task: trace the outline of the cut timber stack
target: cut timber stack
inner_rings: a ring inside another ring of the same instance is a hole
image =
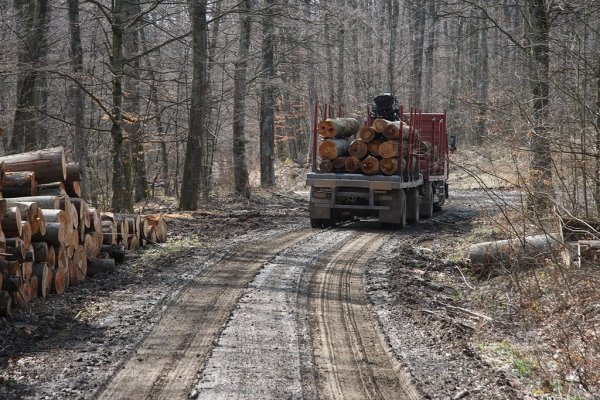
[[[166,223],[161,215],[148,215],[103,213],[80,197],[80,173],[77,163],[67,164],[63,148],[57,147],[32,152],[0,157],[0,315],[10,315],[12,306],[26,304],[34,298],[44,298],[51,293],[62,294],[69,286],[81,283],[86,277],[97,273],[113,271],[116,263],[123,261],[127,250],[134,250],[149,243],[165,243],[167,236]]]
[[[420,141],[419,132],[410,129],[409,125],[400,121],[388,121],[384,119],[375,119],[371,127],[359,127],[358,120],[351,118],[338,118],[321,121],[318,126],[318,132],[322,139],[317,151],[321,159],[319,166],[319,171],[324,173],[337,172],[360,173],[366,175],[400,175],[407,170],[409,165],[413,168],[417,167],[417,157],[427,156],[432,146],[428,143]]]

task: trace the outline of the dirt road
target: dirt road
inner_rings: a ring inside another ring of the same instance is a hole
[[[105,399],[126,399],[143,398],[170,399],[187,397],[199,371],[201,383],[195,388],[194,397],[213,398],[282,398],[315,396],[322,398],[397,398],[398,394],[407,399],[418,398],[409,378],[399,370],[367,307],[362,276],[366,263],[389,235],[385,233],[367,233],[357,236],[348,231],[330,232],[303,229],[270,238],[263,237],[231,253],[196,276],[178,298],[168,305],[164,315],[132,355],[109,382],[98,398]],[[255,290],[245,295],[228,323],[229,317],[247,286],[262,267],[262,272],[253,283]],[[211,355],[211,350],[226,324],[226,328]],[[306,336],[298,341],[300,325]],[[301,306],[284,309],[285,305],[296,304]],[[308,366],[301,359],[314,360]],[[238,313],[247,318],[237,318]]]
[[[283,399],[345,399],[490,398],[516,398],[501,378],[468,350],[469,334],[452,329],[419,310],[432,308],[432,299],[450,299],[456,289],[441,287],[435,271],[445,269],[444,255],[470,228],[470,219],[479,214],[467,196],[448,206],[448,210],[402,232],[382,231],[375,222],[353,223],[334,229],[309,229],[304,199],[270,206],[268,213],[260,203],[253,209],[216,211],[179,222],[182,237],[204,234],[206,241],[157,260],[126,265],[113,276],[88,281],[63,296],[48,299],[29,313],[20,314],[0,332],[10,346],[3,348],[4,368],[0,376],[0,398],[96,399],[181,399],[190,398]]]

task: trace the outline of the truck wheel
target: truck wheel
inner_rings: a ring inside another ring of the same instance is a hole
[[[380,220],[380,224],[383,229],[394,230],[401,230],[405,227],[406,223],[406,198],[404,190],[399,190],[394,193],[394,199],[393,204],[394,208],[393,217],[390,217],[390,215],[386,215],[384,220]]]
[[[432,186],[431,182],[424,185],[423,192],[423,202],[420,207],[420,216],[427,219],[432,217],[434,209],[434,195]]]
[[[321,228],[322,226],[322,220],[318,219],[313,219],[311,218],[310,220],[312,229],[313,228]]]
[[[415,224],[419,222],[420,218],[420,206],[418,188],[411,188],[406,190],[406,221],[411,224]]]
[[[407,202],[406,195],[404,191],[405,190],[399,190],[399,204],[401,216],[400,215],[400,220],[398,226],[399,229],[403,229],[406,225],[407,217]]]

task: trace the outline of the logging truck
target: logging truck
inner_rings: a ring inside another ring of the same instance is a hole
[[[394,95],[389,93],[382,93],[375,98],[372,106],[368,108],[366,117],[361,121],[353,118],[332,117],[332,108],[315,106],[315,115],[311,146],[311,170],[307,175],[306,184],[310,187],[309,210],[312,227],[329,227],[345,220],[364,217],[377,218],[384,227],[402,229],[407,223],[416,223],[422,218],[430,218],[434,211],[440,209],[448,196],[448,139],[446,129],[446,113],[424,113],[411,108],[405,112],[404,107],[399,105]]]

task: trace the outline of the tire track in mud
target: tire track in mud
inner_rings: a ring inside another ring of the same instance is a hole
[[[103,399],[164,399],[187,398],[196,377],[197,372],[205,362],[216,340],[246,287],[263,265],[278,253],[316,232],[308,229],[283,233],[274,238],[267,238],[248,244],[241,249],[230,254],[195,277],[177,299],[167,306],[164,314],[131,357],[113,377],[97,398]]]
[[[248,287],[217,343],[200,377],[192,396],[201,399],[305,399],[318,397],[313,379],[304,379],[314,374],[306,307],[306,293],[298,290],[303,287],[302,280],[307,270],[311,270],[323,254],[329,254],[343,245],[351,235],[350,231],[318,231],[314,236],[288,248],[268,263]]]
[[[392,355],[367,305],[363,277],[366,264],[384,242],[388,235],[374,233],[362,232],[352,240],[348,242],[328,258],[324,259],[321,266],[318,265],[310,280],[309,306],[314,316],[311,323],[312,346],[314,352],[315,376],[319,398],[346,399],[419,399],[420,395],[412,384],[410,376],[401,370],[397,361]]]
[[[283,251],[263,268],[241,298],[202,372],[192,396],[201,399],[281,399],[341,398],[372,399],[413,399],[420,398],[411,383],[410,377],[401,370],[397,361],[392,355],[366,303],[363,281],[365,265],[389,237],[388,233],[357,232],[341,229],[323,231]]]

